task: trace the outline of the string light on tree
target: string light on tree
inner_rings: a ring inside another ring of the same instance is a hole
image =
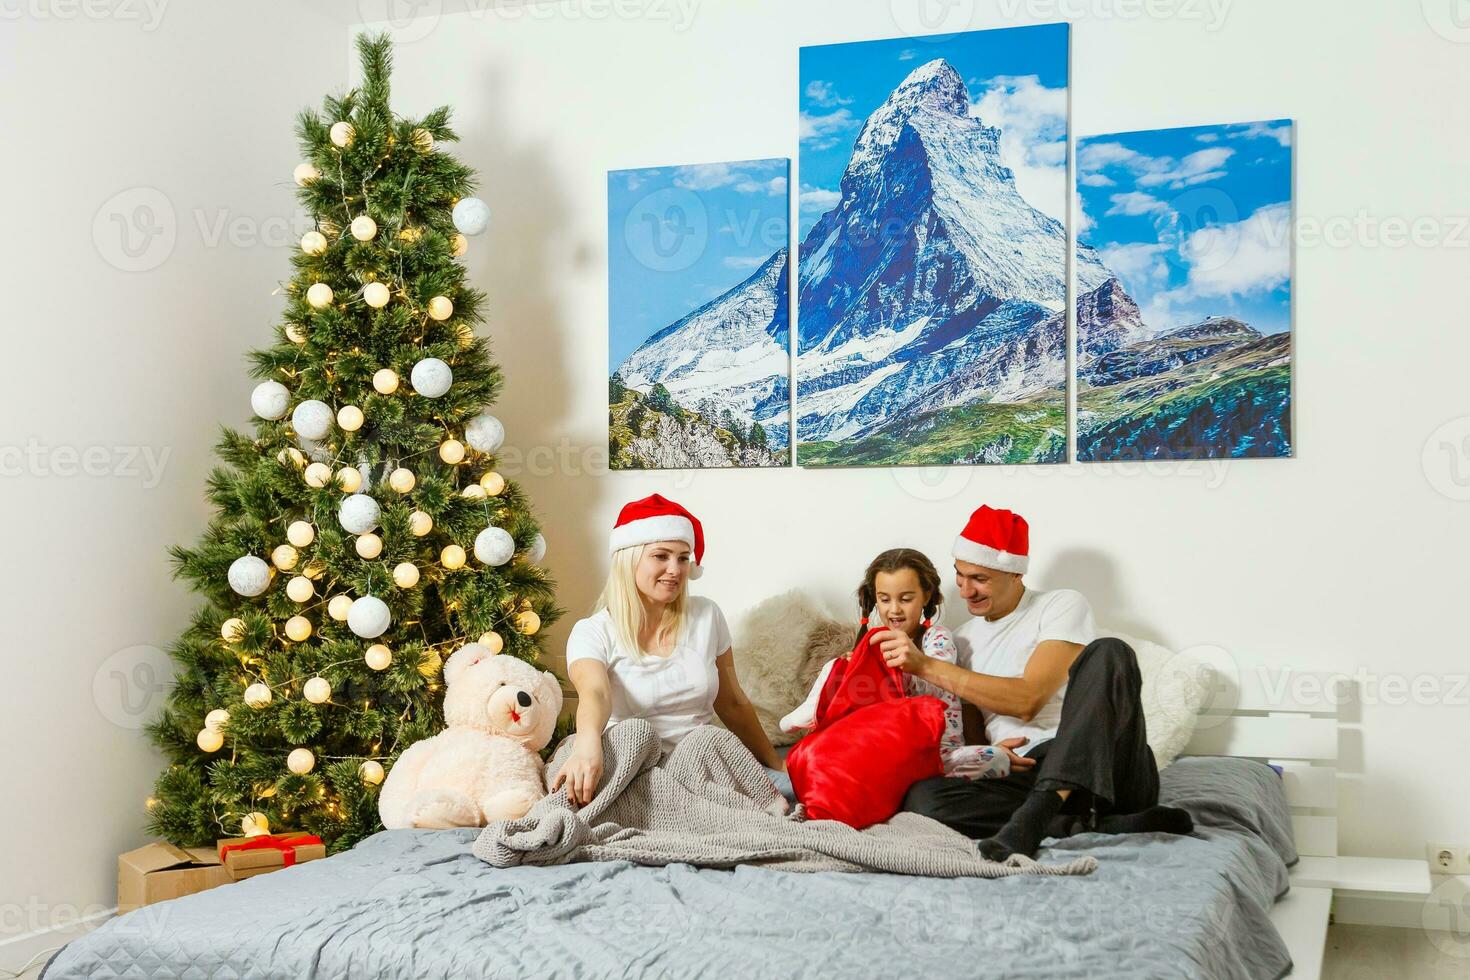
[[[287,325],[284,332],[289,340],[296,344],[304,344],[306,340],[306,336],[300,325],[293,323]]]
[[[360,557],[367,560],[375,559],[382,553],[383,543],[381,537],[374,533],[369,532],[358,537],[355,543],[355,550]]]
[[[382,765],[374,760],[366,760],[359,767],[359,774],[364,783],[370,785],[377,785],[383,782],[385,775],[385,771]]]
[[[436,321],[445,321],[453,314],[454,307],[452,302],[448,297],[437,295],[430,299],[427,307],[427,311],[430,318]]]
[[[315,590],[312,581],[304,575],[296,575],[288,582],[286,591],[289,598],[298,603],[305,603],[313,597]]]
[[[462,462],[465,456],[465,446],[456,439],[447,439],[439,446],[439,457],[446,463],[453,465]]]
[[[455,570],[463,567],[466,561],[466,554],[463,548],[456,544],[451,544],[444,547],[441,552],[441,563],[446,569]]]
[[[272,692],[269,686],[260,682],[254,682],[244,690],[243,699],[246,705],[254,709],[263,708],[270,704],[272,697]]]
[[[363,287],[362,296],[365,303],[372,308],[379,309],[387,305],[391,297],[390,291],[386,285],[380,282],[370,282]]]
[[[467,499],[476,500],[484,500],[487,496],[486,492],[483,487],[478,484],[471,484],[464,487],[461,491],[461,495]]]
[[[309,773],[315,768],[315,755],[307,748],[296,748],[291,751],[287,758],[287,767],[289,771],[297,775],[304,775]]]
[[[343,491],[350,494],[355,494],[361,489],[363,481],[360,471],[354,467],[344,467],[337,471],[336,478],[338,487]]]
[[[231,617],[223,622],[221,626],[221,638],[227,642],[236,643],[242,639],[246,626],[244,621],[237,617]]]
[[[410,469],[399,467],[392,471],[388,480],[390,488],[401,494],[406,494],[412,491],[416,484],[416,476]]]
[[[524,608],[515,616],[515,627],[518,632],[524,635],[534,635],[541,627],[541,620],[538,614],[532,609]]]
[[[420,573],[418,567],[412,562],[405,561],[396,565],[393,571],[393,579],[396,585],[400,588],[406,589],[414,587],[420,579]]]
[[[374,388],[378,393],[386,395],[392,394],[398,389],[400,381],[398,374],[390,368],[383,368],[374,373],[372,384]]]
[[[411,533],[417,537],[422,537],[428,534],[433,528],[433,522],[431,516],[422,510],[416,510],[410,514],[409,520]]]
[[[320,231],[310,230],[303,235],[300,245],[304,255],[317,256],[323,254],[327,251],[329,244],[325,236]]]
[[[468,246],[468,240],[464,234],[460,233],[456,233],[451,240],[451,254],[455,257],[461,257],[467,252]]]
[[[422,127],[413,129],[412,136],[412,141],[415,148],[423,153],[427,153],[433,150],[434,144],[434,139],[431,133]]]
[[[228,723],[230,717],[229,713],[226,709],[220,708],[212,710],[205,716],[204,723],[204,728],[214,731],[220,731],[224,725]]]
[[[491,470],[481,475],[479,486],[490,496],[499,496],[505,489],[506,481],[498,472]]]
[[[310,286],[306,293],[306,298],[309,305],[316,309],[321,309],[330,305],[334,297],[334,293],[330,286],[322,282],[317,282]]]
[[[333,470],[324,463],[315,462],[308,465],[305,469],[303,475],[305,482],[310,486],[316,488],[325,487],[333,478]]]
[[[314,581],[320,578],[325,571],[325,565],[319,560],[315,559],[308,562],[306,566],[302,569],[302,574],[309,579]]]
[[[321,177],[320,171],[310,162],[302,162],[295,167],[293,171],[293,178],[299,186],[303,186]]]
[[[339,622],[347,622],[353,600],[349,595],[339,594],[331,599],[328,604],[328,612],[331,618]]]
[[[241,837],[251,837],[267,835],[270,829],[268,819],[264,813],[257,811],[247,814],[241,821]]]
[[[354,218],[350,225],[350,232],[355,239],[361,242],[371,241],[377,234],[377,223],[370,216],[363,214]]]
[[[205,727],[196,734],[196,746],[205,753],[214,753],[222,747],[224,739],[221,732]]]
[[[303,697],[309,702],[315,704],[321,704],[326,702],[330,699],[332,692],[331,684],[324,678],[320,676],[315,676],[306,681],[302,688]]]
[[[392,656],[390,648],[380,643],[369,646],[365,652],[364,659],[368,667],[375,671],[382,671],[392,664]]]
[[[346,148],[351,144],[355,136],[355,130],[352,124],[346,121],[338,121],[332,125],[329,131],[329,138],[333,145],[339,148]]]
[[[298,614],[290,617],[285,623],[285,632],[289,639],[296,642],[303,642],[312,635],[312,626],[310,620],[306,617]]]
[[[500,634],[492,630],[484,633],[478,638],[478,642],[489,650],[491,655],[499,654],[504,649],[504,642]]]
[[[279,570],[286,571],[293,569],[299,559],[299,552],[292,546],[288,544],[283,544],[276,547],[272,552],[272,562]]]
[[[298,548],[303,548],[312,544],[315,539],[315,530],[312,524],[303,520],[296,520],[289,525],[287,531],[287,539],[289,543]]]

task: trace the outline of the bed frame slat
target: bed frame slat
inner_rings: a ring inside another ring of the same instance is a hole
[[[1185,751],[1192,755],[1231,756],[1266,759],[1277,758],[1300,760],[1337,760],[1337,724],[1334,718],[1320,718],[1303,715],[1266,717],[1248,716],[1201,715],[1194,735]]]

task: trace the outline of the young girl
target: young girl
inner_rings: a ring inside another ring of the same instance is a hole
[[[900,548],[883,552],[871,562],[856,593],[863,632],[869,628],[871,614],[876,613],[882,625],[907,634],[928,656],[954,664],[957,651],[950,631],[932,621],[942,601],[938,572],[927,557],[915,549]],[[994,746],[968,746],[964,744],[961,700],[957,695],[906,673],[903,682],[906,696],[931,695],[942,701],[945,707],[945,727],[940,746],[945,775],[973,779],[999,778],[1010,774],[1010,755],[1006,749]],[[781,720],[781,728],[789,731],[813,726],[820,694],[830,670],[830,663],[821,672],[806,703]]]

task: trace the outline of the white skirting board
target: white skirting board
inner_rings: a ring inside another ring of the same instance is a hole
[[[100,926],[116,914],[116,908],[111,908],[66,924],[39,930],[0,940],[0,977],[8,977],[14,974],[27,978],[39,976],[42,967],[58,949]]]

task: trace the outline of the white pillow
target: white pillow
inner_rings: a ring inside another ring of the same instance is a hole
[[[1174,761],[1189,742],[1195,730],[1198,713],[1212,689],[1207,665],[1185,654],[1176,653],[1158,644],[1116,632],[1103,632],[1129,643],[1136,653],[1142,677],[1142,699],[1147,731],[1147,741],[1154,754],[1157,766],[1161,771]]]

